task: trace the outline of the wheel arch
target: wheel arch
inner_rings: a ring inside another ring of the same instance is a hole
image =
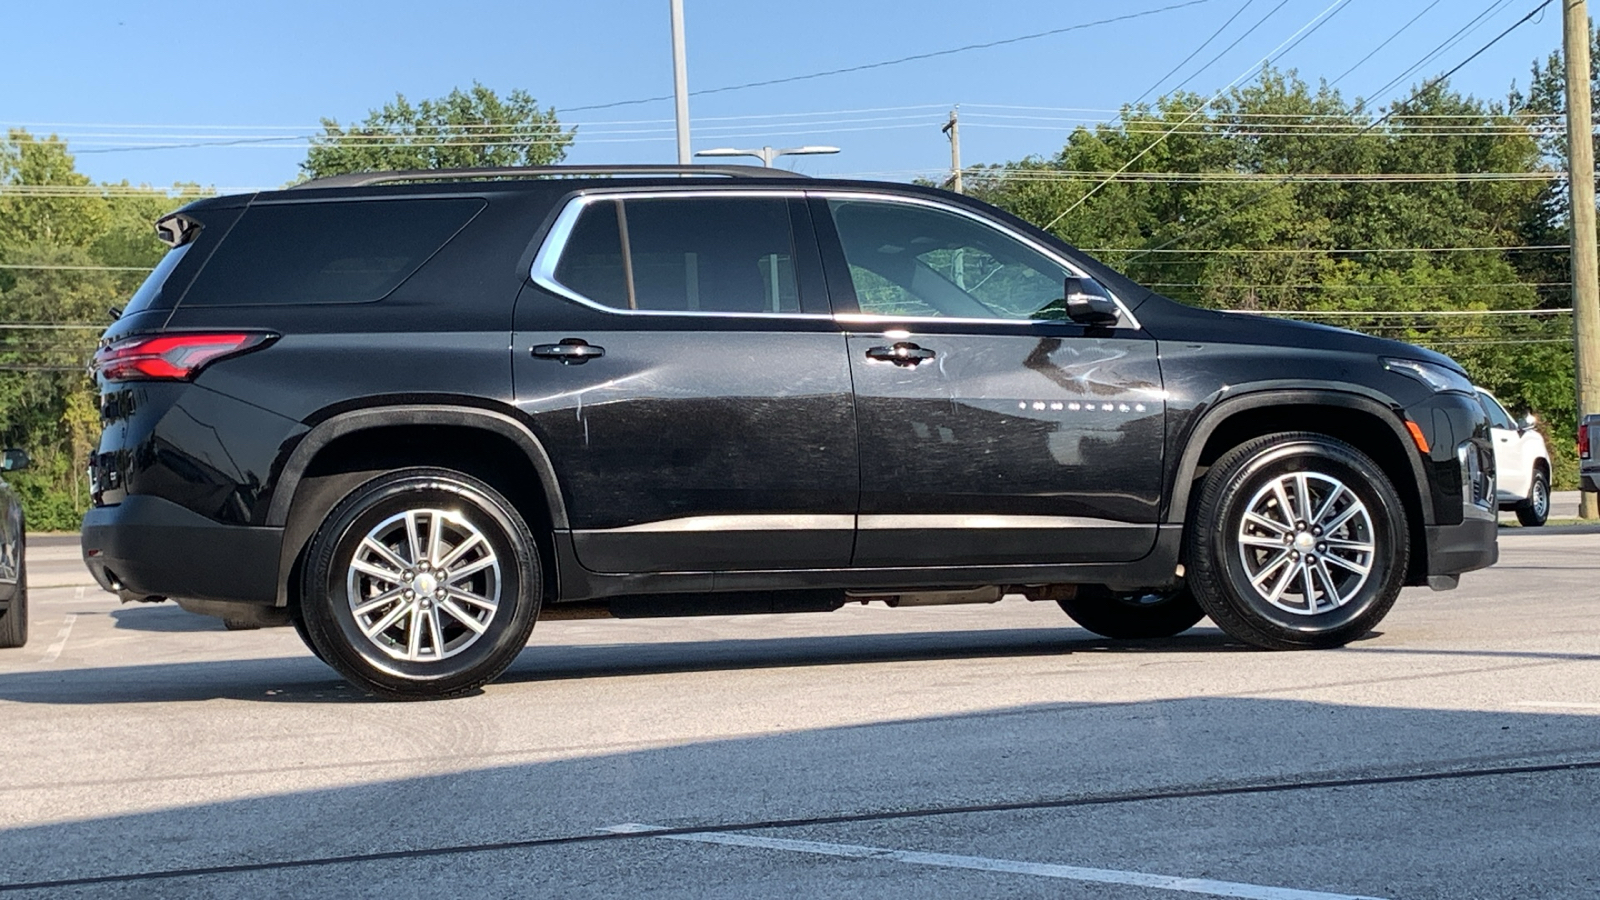
[[[1364,394],[1330,389],[1294,388],[1255,391],[1218,400],[1196,422],[1184,442],[1168,495],[1170,502],[1163,521],[1173,524],[1185,524],[1198,480],[1208,466],[1228,450],[1254,438],[1279,431],[1312,431],[1349,443],[1374,460],[1392,482],[1406,510],[1412,561],[1407,583],[1416,583],[1426,572],[1426,529],[1434,520],[1427,474],[1396,406]]]
[[[287,606],[298,592],[297,577],[304,551],[321,518],[345,495],[376,472],[406,465],[431,465],[457,468],[485,480],[507,497],[539,539],[541,555],[550,554],[548,534],[569,524],[564,503],[551,459],[536,435],[518,419],[499,411],[442,404],[397,404],[341,412],[317,424],[300,439],[282,468],[269,505],[266,525],[285,529],[280,553],[277,606]],[[546,558],[544,562],[546,597],[556,597],[554,558]]]

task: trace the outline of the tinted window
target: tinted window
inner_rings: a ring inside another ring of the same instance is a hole
[[[1071,273],[1034,249],[998,230],[955,213],[917,206],[873,201],[832,200],[830,206],[849,267],[860,310],[868,315],[1056,320],[1064,319],[1064,279]]]
[[[478,199],[411,199],[392,201],[320,202],[251,207],[223,240],[182,301],[186,305],[243,305],[368,302],[384,297],[411,275],[486,205]]]
[[[162,289],[172,272],[194,245],[192,242],[170,250],[166,253],[123,308],[123,315],[131,315],[153,306],[162,293]]]
[[[779,197],[598,200],[585,208],[567,242],[554,273],[556,281],[592,301],[612,308],[682,312],[795,313],[801,311],[794,267],[793,237],[787,201]]]
[[[1480,392],[1479,397],[1489,416],[1493,427],[1513,430],[1517,427],[1510,416],[1496,400],[1487,394]]]

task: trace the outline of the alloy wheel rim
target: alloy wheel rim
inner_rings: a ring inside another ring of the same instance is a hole
[[[1276,608],[1297,616],[1314,616],[1344,607],[1359,593],[1371,574],[1376,552],[1372,517],[1364,501],[1339,478],[1319,472],[1293,472],[1273,479],[1252,496],[1235,534],[1248,583],[1259,597]]]
[[[409,510],[388,517],[370,529],[357,546],[347,569],[347,599],[357,628],[373,646],[391,659],[417,663],[439,662],[467,650],[486,632],[499,608],[502,582],[501,563],[486,535],[458,512],[433,508]]]
[[[1534,508],[1537,514],[1541,516],[1545,515],[1548,507],[1549,499],[1548,489],[1542,481],[1536,480],[1534,488]]]

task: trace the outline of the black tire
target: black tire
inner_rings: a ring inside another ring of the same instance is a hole
[[[360,688],[389,699],[437,699],[467,694],[500,675],[526,645],[540,608],[543,581],[535,539],[514,507],[489,485],[464,473],[438,468],[406,468],[380,476],[356,489],[332,510],[309,544],[300,603],[307,637],[317,655]],[[403,530],[402,540],[433,544],[424,534],[441,533],[438,551],[418,552],[384,537],[390,527]],[[387,595],[395,597],[365,614],[357,613],[357,604],[373,605]],[[452,553],[469,547],[471,552],[451,564]],[[446,577],[440,579],[430,564],[445,564]],[[462,612],[470,614],[481,629],[467,627]],[[384,577],[367,576],[377,560]],[[407,512],[421,513],[412,525]],[[446,585],[463,585],[467,589],[452,591]],[[472,575],[449,575],[458,568]],[[394,562],[410,565],[402,571]]]
[[[1079,586],[1073,598],[1058,600],[1059,605],[1079,626],[1096,634],[1113,639],[1146,639],[1171,637],[1188,630],[1206,616],[1186,585],[1164,591],[1117,592],[1100,585]]]
[[[13,596],[6,611],[0,614],[0,648],[22,648],[28,640],[28,593],[23,542],[19,539],[17,552],[18,564],[18,579]]]
[[[304,616],[297,609],[291,612],[291,622],[297,634],[305,645],[313,654],[316,658],[325,663],[327,661],[312,640],[305,622]]]
[[[1550,495],[1549,476],[1540,468],[1534,468],[1532,482],[1528,499],[1514,508],[1519,524],[1528,527],[1540,527],[1546,525],[1550,507]]]
[[[1192,511],[1186,541],[1189,584],[1200,606],[1221,629],[1238,640],[1265,649],[1309,649],[1341,646],[1368,633],[1390,610],[1404,582],[1411,547],[1405,508],[1389,479],[1372,460],[1348,444],[1320,434],[1297,432],[1261,436],[1225,454],[1207,472]],[[1269,491],[1284,478],[1297,485],[1300,474],[1325,493],[1308,492],[1307,500],[1291,499],[1287,508]],[[1242,530],[1252,503],[1261,504],[1249,527],[1259,532],[1246,535]],[[1263,519],[1288,523],[1276,532],[1257,523]],[[1361,511],[1337,525],[1340,515],[1360,505]],[[1258,591],[1251,581],[1251,567],[1266,586]],[[1298,507],[1310,507],[1309,522],[1301,523]],[[1283,538],[1282,561],[1278,545],[1257,546]],[[1335,526],[1326,535],[1318,522]],[[1366,566],[1365,576],[1350,566]]]

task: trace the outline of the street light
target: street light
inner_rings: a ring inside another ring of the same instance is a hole
[[[792,148],[776,149],[770,146],[749,149],[717,148],[698,151],[693,155],[699,157],[731,157],[752,156],[761,159],[763,166],[772,168],[774,159],[781,156],[833,154],[841,152],[839,147],[810,145]]]

